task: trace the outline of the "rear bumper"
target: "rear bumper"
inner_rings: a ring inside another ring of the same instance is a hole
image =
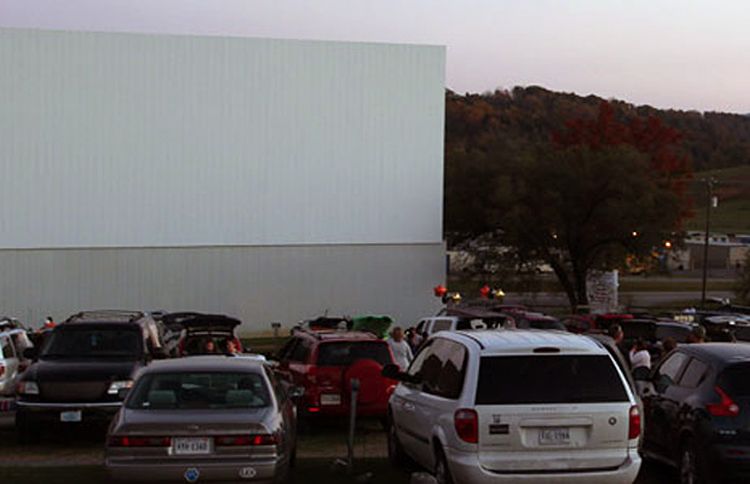
[[[446,454],[448,463],[454,482],[479,484],[516,483],[551,484],[555,483],[598,484],[632,484],[635,480],[641,467],[641,459],[635,449],[630,450],[628,459],[619,468],[611,469],[590,471],[584,470],[563,472],[507,473],[495,472],[484,468],[480,465],[476,453],[469,453],[458,451],[454,449],[447,449]]]
[[[16,420],[22,420],[26,423],[31,424],[42,424],[61,423],[61,412],[81,410],[81,422],[70,423],[73,424],[80,423],[95,424],[99,423],[104,424],[108,424],[120,408],[121,402],[64,403],[28,402],[18,401],[16,403],[17,410],[16,415]]]
[[[287,470],[276,460],[238,462],[238,460],[209,462],[175,462],[155,463],[151,461],[108,458],[105,461],[105,467],[111,480],[116,481],[178,482],[200,482],[209,481],[271,483]]]
[[[750,479],[750,446],[726,445],[713,445],[710,452],[711,459],[710,464],[711,468],[710,471],[711,475],[719,477],[723,479]]]

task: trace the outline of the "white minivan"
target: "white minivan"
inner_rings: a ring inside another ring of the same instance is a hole
[[[596,340],[564,332],[531,330],[479,331],[440,332],[427,341],[405,373],[390,365],[383,370],[384,375],[400,381],[389,402],[388,455],[396,465],[410,460],[433,472],[440,484],[519,482],[530,483],[633,483],[642,464],[638,452],[641,424],[636,398],[621,371],[605,347]]]

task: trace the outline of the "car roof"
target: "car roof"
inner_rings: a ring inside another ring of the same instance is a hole
[[[736,343],[720,343],[696,343],[679,346],[679,350],[685,353],[699,358],[705,361],[709,361],[720,366],[724,366],[729,364],[743,362],[750,362],[750,344],[740,342]]]
[[[315,331],[303,331],[296,331],[294,336],[303,335],[322,342],[333,341],[366,341],[370,340],[375,341],[383,341],[375,335],[371,333],[362,331],[339,331],[335,330]]]
[[[227,371],[240,371],[255,372],[259,371],[263,364],[263,361],[250,358],[241,358],[228,355],[203,355],[180,358],[154,361],[141,372],[144,374],[170,372],[197,371],[195,372],[214,371],[220,372]]]
[[[437,333],[436,337],[445,337],[465,340],[471,340],[480,345],[483,353],[529,353],[538,348],[559,348],[561,353],[579,353],[608,354],[607,350],[598,342],[584,336],[556,330],[514,329],[489,330],[448,332]]]

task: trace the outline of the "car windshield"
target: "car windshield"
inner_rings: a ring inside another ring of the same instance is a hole
[[[563,403],[586,403],[625,402],[629,401],[627,392],[611,358],[607,355],[531,355],[529,356],[486,356],[481,358],[476,404],[481,405],[554,404]]]
[[[318,366],[348,366],[360,359],[369,359],[374,360],[382,365],[389,364],[393,362],[386,343],[381,341],[367,341],[365,342],[333,342],[321,344],[319,348],[317,362]]]
[[[248,372],[174,372],[176,373],[149,374],[138,380],[126,403],[126,408],[144,410],[185,409],[233,409],[262,408],[270,405],[270,395],[264,379],[260,374]]]
[[[107,357],[120,358],[130,358],[137,359],[142,355],[143,347],[143,342],[140,328],[107,327],[61,327],[52,332],[41,355],[42,358],[103,358]]]

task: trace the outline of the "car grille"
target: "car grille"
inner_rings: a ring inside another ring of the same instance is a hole
[[[105,396],[108,388],[108,383],[99,381],[93,382],[50,382],[40,383],[40,395],[42,399],[51,402],[88,402],[100,400]]]

